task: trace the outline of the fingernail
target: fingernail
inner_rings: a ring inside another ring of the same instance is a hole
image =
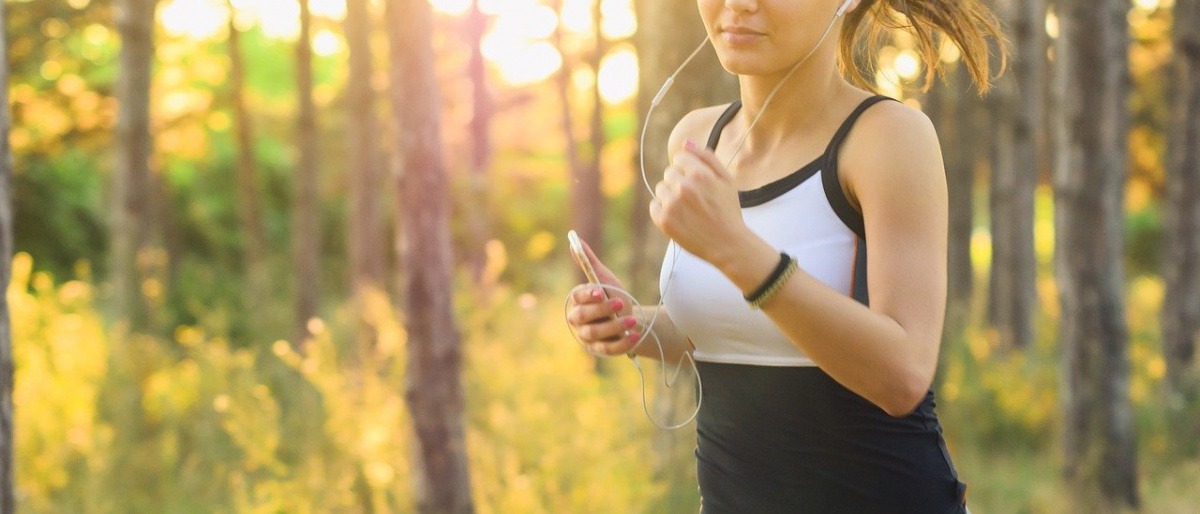
[[[635,342],[637,341],[641,338],[641,334],[638,332],[629,332],[628,337],[629,340]]]
[[[595,299],[599,299],[602,297],[602,293],[600,289],[594,289],[592,292],[592,298]]]
[[[616,311],[622,310],[624,306],[623,300],[619,299],[615,299],[610,302],[611,308]]]
[[[632,328],[636,326],[637,324],[637,319],[631,316],[630,317],[626,317],[624,321],[624,324],[626,328]]]

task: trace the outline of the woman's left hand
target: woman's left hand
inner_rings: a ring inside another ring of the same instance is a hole
[[[650,217],[664,234],[692,254],[713,264],[722,252],[749,233],[743,220],[737,190],[732,176],[712,151],[698,146],[689,140],[684,145],[682,151],[676,152],[671,163],[664,172],[663,179],[655,188],[656,198],[650,202]]]

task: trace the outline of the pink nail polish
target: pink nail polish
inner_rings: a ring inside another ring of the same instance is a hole
[[[637,320],[633,317],[628,317],[624,319],[624,324],[626,328],[632,328],[636,326],[637,324]]]
[[[611,308],[616,311],[620,311],[624,306],[622,299],[615,299],[610,302]]]

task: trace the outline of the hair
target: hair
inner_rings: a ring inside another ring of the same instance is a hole
[[[1008,42],[994,13],[980,0],[862,0],[858,7],[847,14],[839,48],[839,65],[854,85],[874,91],[874,75],[877,68],[877,50],[881,39],[893,30],[902,29],[914,36],[917,46],[916,50],[925,70],[924,91],[932,86],[935,76],[944,78],[946,69],[941,59],[941,44],[947,37],[959,50],[970,75],[980,95],[990,89],[992,80],[1007,68]],[[1000,61],[995,75],[992,74],[989,39],[993,41]]]

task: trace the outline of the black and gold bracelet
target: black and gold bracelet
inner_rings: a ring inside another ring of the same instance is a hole
[[[772,272],[760,286],[744,298],[751,308],[757,310],[778,292],[798,267],[797,261],[782,251],[780,255],[780,260]]]

